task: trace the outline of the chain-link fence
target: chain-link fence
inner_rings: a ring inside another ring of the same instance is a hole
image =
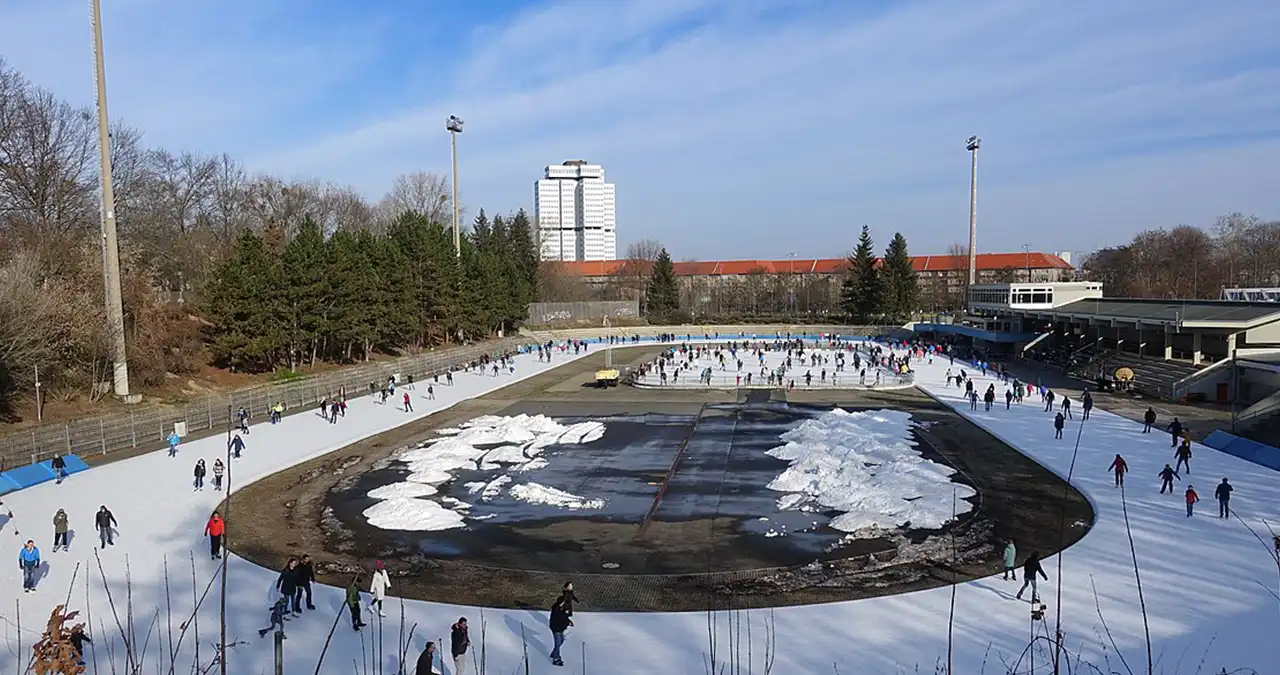
[[[72,453],[85,458],[125,450],[162,448],[177,423],[185,423],[187,435],[227,427],[230,413],[244,407],[253,417],[266,418],[269,406],[279,402],[285,406],[287,414],[313,409],[325,398],[344,393],[349,398],[370,394],[370,383],[380,384],[393,374],[417,379],[443,373],[486,355],[492,356],[517,349],[525,340],[510,338],[423,353],[389,361],[348,368],[291,382],[264,385],[212,395],[181,405],[142,404],[126,411],[59,424],[44,424],[32,429],[0,436],[0,470],[42,461],[59,454]]]

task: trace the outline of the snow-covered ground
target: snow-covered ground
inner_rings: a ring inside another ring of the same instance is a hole
[[[828,525],[837,531],[872,536],[909,524],[914,529],[937,529],[956,516],[972,511],[972,504],[964,500],[977,493],[970,487],[950,481],[955,469],[926,459],[913,447],[910,413],[893,410],[847,412],[837,408],[807,420],[782,435],[783,444],[767,453],[792,464],[767,486],[786,494],[778,500],[780,510],[798,509],[841,512]]]
[[[786,363],[788,353],[781,350],[766,351],[759,357],[749,349],[738,350],[736,358],[724,349],[724,364],[720,362],[713,350],[709,349],[694,358],[691,366],[678,355],[676,365],[680,370],[678,377],[672,377],[674,369],[668,365],[666,381],[656,368],[636,378],[635,384],[642,387],[656,387],[682,389],[729,388],[771,388],[767,374],[774,373]],[[866,340],[849,341],[859,353],[861,368],[854,368],[854,351],[814,346],[814,342],[806,342],[805,358],[794,359],[783,380],[798,389],[899,389],[913,387],[911,375],[897,375],[887,368],[867,363]],[[700,380],[700,374],[707,368],[711,369],[710,384]],[[845,367],[837,372],[837,354],[844,354]],[[814,365],[808,360],[814,354],[822,361]],[[740,369],[736,361],[743,361]],[[806,373],[812,376],[806,381]]]
[[[1156,471],[1172,458],[1167,434],[1140,434],[1141,425],[1097,409],[1081,431],[1077,418],[1065,440],[1054,441],[1050,417],[1034,399],[1011,410],[969,411],[959,389],[944,387],[945,362],[916,365],[919,385],[961,413],[1063,476],[1071,471],[1073,439],[1081,434],[1072,480],[1094,503],[1098,522],[1081,542],[1044,564],[1052,580],[1040,588],[1050,603],[1049,622],[1060,608],[1067,646],[1106,672],[1127,672],[1119,656],[1136,672],[1147,672],[1142,620],[1120,497],[1106,468],[1118,450],[1130,463],[1127,513],[1141,574],[1156,673],[1212,673],[1249,666],[1261,673],[1280,672],[1280,601],[1276,600],[1277,565],[1269,550],[1244,524],[1265,535],[1263,521],[1280,522],[1280,474],[1199,446],[1177,495],[1159,495]],[[121,523],[116,545],[100,552],[115,606],[124,616],[126,563],[131,577],[136,641],[150,665],[169,658],[170,646],[193,607],[189,557],[194,559],[199,590],[214,572],[201,531],[218,493],[191,491],[191,468],[197,458],[222,455],[223,438],[185,443],[174,460],[159,452],[95,468],[58,485],[47,483],[5,498],[16,517],[1,528],[21,534],[0,536],[0,549],[12,562],[0,568],[0,673],[17,673],[52,606],[70,598],[72,608],[91,611],[89,672],[125,672],[119,635],[94,558],[93,512],[106,503]],[[853,673],[931,672],[947,652],[949,588],[889,597],[775,610],[775,673]],[[484,610],[488,672],[514,673],[520,660],[522,631],[528,636],[532,673],[576,672],[585,646],[588,673],[705,673],[704,654],[709,650],[708,619],[702,614],[589,613],[591,597],[583,597],[564,652],[569,667],[557,670],[544,657],[551,644],[544,612]],[[463,373],[454,387],[438,387],[436,402],[418,398],[419,412],[408,413],[361,398],[352,402],[346,419],[332,427],[310,413],[287,417],[280,426],[255,425],[245,457],[232,467],[237,486],[515,380]],[[995,577],[960,585],[955,597],[952,657],[955,673],[1006,673],[1018,660],[1029,640],[1029,605],[1012,600],[1017,585]],[[232,674],[268,672],[271,644],[255,632],[266,624],[267,591],[277,574],[234,557],[230,564],[227,615]],[[286,672],[314,672],[317,655],[344,598],[340,588],[318,588],[317,615],[291,620],[285,644]],[[747,621],[751,621],[753,672],[762,672],[769,611],[744,613],[733,623],[723,615],[715,623],[717,661],[726,662],[735,650],[745,672]],[[407,625],[418,625],[409,653],[416,654],[427,639],[448,638],[448,625],[462,614],[470,618],[473,643],[480,644],[481,609],[408,601],[404,606]],[[376,633],[354,634],[343,619],[329,646],[324,673],[351,673],[355,663],[368,660]],[[200,609],[200,636],[191,625],[177,648],[177,671],[190,672],[196,642],[207,664],[218,616],[217,602],[211,596]],[[15,557],[28,536],[36,539],[44,554],[41,585],[35,594],[23,594]],[[1209,495],[1224,475],[1236,486],[1233,504],[1242,520],[1218,520]],[[66,508],[73,532],[71,553],[50,553],[53,512]],[[399,604],[391,600],[384,634],[386,671],[394,669]],[[1180,494],[1188,478],[1207,500],[1195,517],[1186,519]],[[538,364],[534,356],[517,357],[517,379],[564,363]],[[229,527],[252,515],[252,504],[234,504]],[[23,659],[18,656],[17,604],[21,608]],[[163,569],[167,560],[171,593],[167,602]],[[1042,653],[1036,657],[1037,672],[1048,672]],[[1030,672],[1025,657],[1015,671]],[[730,649],[731,626],[738,649]],[[106,665],[114,652],[116,670]]]

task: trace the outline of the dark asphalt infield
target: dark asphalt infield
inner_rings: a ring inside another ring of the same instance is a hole
[[[756,392],[739,400],[734,393],[641,390],[624,387],[601,392],[584,387],[597,365],[591,357],[389,433],[272,477],[245,490],[284,507],[287,534],[267,525],[231,541],[237,552],[268,565],[305,547],[318,559],[323,581],[344,584],[343,575],[381,558],[399,579],[396,588],[410,597],[488,606],[542,607],[564,581],[573,579],[589,610],[700,610],[715,606],[757,607],[832,601],[917,590],[995,572],[1003,539],[1014,538],[1022,550],[1057,551],[1082,537],[1094,515],[1083,497],[1043,468],[919,392],[791,392]],[[941,531],[907,530],[876,538],[842,542],[842,534],[825,526],[832,514],[777,511],[778,493],[764,487],[788,465],[764,453],[781,443],[777,436],[809,416],[837,405],[849,410],[895,408],[912,413],[917,451],[960,470],[953,479],[976,487],[975,509]],[[549,465],[518,477],[606,503],[599,511],[571,511],[498,496],[484,503],[463,484],[498,474],[460,471],[441,493],[473,505],[467,528],[440,532],[387,531],[369,527],[360,513],[374,502],[363,495],[371,488],[403,479],[404,469],[381,461],[395,449],[435,436],[434,430],[483,414],[544,414],[567,422],[597,420],[606,423],[606,435],[595,443],[548,449]],[[340,462],[348,466],[342,480],[326,478]],[[786,536],[764,536],[785,527]]]

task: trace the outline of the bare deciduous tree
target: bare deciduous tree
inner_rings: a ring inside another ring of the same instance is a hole
[[[420,171],[397,176],[390,191],[384,196],[379,205],[383,218],[390,222],[405,212],[415,212],[426,216],[431,222],[448,225],[452,224],[452,185],[446,177],[434,173]]]

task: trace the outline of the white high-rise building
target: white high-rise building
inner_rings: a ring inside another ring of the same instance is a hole
[[[582,160],[571,160],[559,165],[546,166],[543,178],[535,182],[535,215],[541,260],[564,261],[584,261],[613,260],[617,258],[615,185],[604,181],[604,170],[602,166],[589,164]]]

